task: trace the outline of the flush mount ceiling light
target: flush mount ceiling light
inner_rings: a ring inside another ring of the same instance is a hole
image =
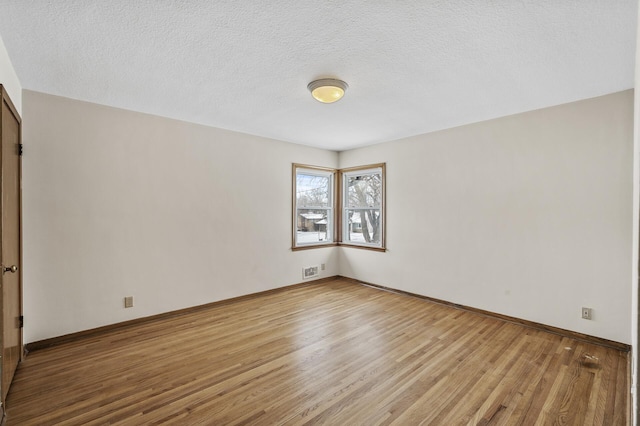
[[[340,100],[343,96],[348,86],[346,82],[335,79],[327,78],[313,81],[307,86],[314,98],[320,102],[325,103],[332,103]]]

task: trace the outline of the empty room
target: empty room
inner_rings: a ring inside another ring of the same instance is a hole
[[[0,1],[1,277],[1,416],[5,425],[304,425],[637,425],[638,263],[640,171],[637,129],[640,117],[635,95],[638,0],[473,0],[394,2],[277,0],[272,2],[152,0]]]

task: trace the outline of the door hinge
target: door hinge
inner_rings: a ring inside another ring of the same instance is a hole
[[[23,328],[24,324],[24,316],[20,315],[22,316],[19,316],[19,327],[22,328]]]
[[[23,145],[21,142],[18,146],[18,152],[19,156],[22,156],[23,154]]]

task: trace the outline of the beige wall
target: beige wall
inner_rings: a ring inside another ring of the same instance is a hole
[[[24,166],[25,280],[26,343],[81,330],[300,282],[302,266],[327,263],[323,276],[337,274],[626,343],[631,342],[631,328],[633,91],[625,92],[345,152],[337,153],[31,92],[25,91]],[[388,253],[346,248],[327,248],[291,253],[291,166],[293,162],[332,167],[387,162]],[[594,321],[579,319],[582,305],[594,308]],[[136,307],[124,310],[122,297],[135,295]]]
[[[625,343],[631,343],[631,322],[633,119],[633,90],[607,96],[516,115],[340,153],[340,167],[387,162],[387,254],[346,248],[340,251],[340,270],[343,275],[382,285]],[[592,307],[595,313],[592,322],[580,318],[582,306]]]
[[[19,81],[9,57],[1,37],[0,39],[0,82],[5,88],[15,106],[20,114],[22,114],[22,89]]]
[[[25,343],[104,325],[302,282],[302,267],[327,263],[321,277],[339,274],[336,248],[291,252],[291,164],[295,162],[337,167],[336,153],[38,93],[24,90],[24,279]],[[123,296],[134,295],[135,308],[123,309]]]

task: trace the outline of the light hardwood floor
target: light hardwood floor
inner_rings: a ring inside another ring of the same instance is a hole
[[[182,316],[154,321],[32,352],[18,370],[7,400],[8,425],[171,424],[189,425],[290,424],[370,425],[381,424],[408,425],[534,425],[623,425],[628,423],[628,354],[403,295],[395,294],[341,280],[311,284],[209,308]]]

